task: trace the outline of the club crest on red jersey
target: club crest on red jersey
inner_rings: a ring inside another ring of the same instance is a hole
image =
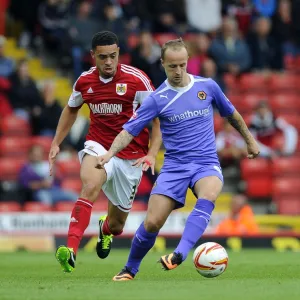
[[[116,92],[118,95],[122,95],[126,94],[127,90],[127,84],[121,83],[117,83],[116,86]]]

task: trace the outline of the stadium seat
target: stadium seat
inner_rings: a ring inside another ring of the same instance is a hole
[[[139,201],[134,201],[133,204],[131,211],[146,211],[147,209],[147,204],[143,202]]]
[[[283,112],[289,112],[300,113],[300,103],[298,95],[294,94],[288,95],[290,94],[276,94],[278,95],[273,95],[270,100],[270,105],[274,113],[279,114]]]
[[[176,39],[179,37],[175,34],[171,33],[160,33],[158,34],[154,34],[154,39],[161,45],[162,45],[166,42],[170,40]]]
[[[239,83],[240,87],[244,92],[255,91],[265,91],[267,87],[267,77],[261,74],[252,73],[248,73],[241,76]]]
[[[13,157],[19,156],[26,157],[30,146],[30,138],[24,137],[3,137],[1,138],[0,139],[0,156]]]
[[[300,201],[299,197],[295,196],[290,196],[292,197],[282,197],[275,199],[274,200],[274,201],[277,205],[277,209],[279,214],[290,215],[300,215]]]
[[[145,173],[142,177],[141,181],[136,194],[139,195],[149,195],[151,191],[153,185],[152,183],[146,174]]]
[[[49,205],[44,204],[39,202],[29,201],[31,202],[26,202],[24,205],[23,210],[27,212],[48,212],[52,211],[52,207]]]
[[[271,178],[261,177],[255,177],[257,178],[252,178],[247,180],[246,183],[246,192],[247,196],[255,198],[263,198],[271,196],[272,192],[272,182]]]
[[[81,189],[81,180],[78,178],[67,178],[62,181],[61,187],[64,189],[76,192],[76,193],[80,193]]]
[[[270,92],[276,93],[285,91],[286,92],[294,92],[295,89],[297,89],[297,83],[295,75],[291,74],[283,73],[285,74],[272,74],[269,80],[268,88]]]
[[[38,145],[42,147],[44,149],[45,153],[49,153],[52,141],[52,139],[51,137],[41,136],[33,136],[31,139],[31,144],[34,145]]]
[[[18,212],[22,210],[21,206],[18,202],[14,201],[7,201],[3,202],[0,202],[0,211],[1,213],[10,212]]]
[[[66,211],[70,212],[72,211],[74,206],[74,202],[66,201],[59,201],[61,202],[57,202],[54,206],[54,210],[57,211]]]
[[[298,196],[299,198],[300,184],[300,175],[293,177],[286,177],[278,178],[273,181],[273,197],[277,197],[285,195],[288,196]]]
[[[70,159],[72,160],[62,161],[58,161],[56,165],[57,169],[61,176],[65,178],[70,177],[74,177],[78,178],[80,173],[80,162],[77,160],[76,160]]]
[[[280,114],[279,117],[280,117],[286,121],[288,123],[293,126],[300,132],[300,117],[299,119],[300,110],[297,114],[296,110],[295,113],[289,114],[288,113],[284,114]]]
[[[270,177],[271,175],[271,165],[269,160],[264,158],[257,158],[253,160],[245,159],[243,159],[240,164],[241,171],[241,175],[242,179],[246,180],[250,178],[265,177]]]
[[[0,180],[3,181],[5,180],[10,181],[14,181],[18,179],[18,177],[20,170],[24,164],[25,162],[25,160],[24,159],[14,158],[0,158]]]
[[[219,113],[215,113],[214,116],[214,129],[216,133],[217,133],[222,130],[224,122],[224,120],[220,115]]]
[[[0,127],[0,129],[2,136],[20,136],[24,137],[25,136],[29,136],[31,133],[31,128],[29,122],[25,120],[14,115],[10,115],[12,116],[8,116],[1,120]]]
[[[259,93],[250,93],[243,95],[239,96],[239,102],[235,103],[234,105],[238,111],[244,113],[249,113],[247,114],[253,113],[254,110],[261,101],[263,101],[267,100],[266,95]]]
[[[278,157],[280,158],[276,158],[272,163],[272,169],[273,175],[278,176],[294,175],[299,174],[300,166],[300,157]]]
[[[233,94],[240,93],[240,87],[239,82],[236,77],[228,73],[226,73],[223,78],[226,86],[229,91],[229,93],[235,93]]]
[[[102,196],[100,200],[99,198],[94,204],[93,207],[93,211],[96,211],[107,212],[108,208],[108,202],[107,197],[105,200]]]

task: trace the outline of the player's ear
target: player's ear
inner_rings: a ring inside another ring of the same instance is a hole
[[[94,59],[95,59],[95,55],[93,50],[90,50],[91,57]]]

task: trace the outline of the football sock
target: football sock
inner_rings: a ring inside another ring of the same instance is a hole
[[[155,242],[158,232],[153,233],[147,232],[144,226],[144,222],[143,222],[138,229],[135,234],[131,247],[130,252],[127,263],[126,262],[126,267],[130,269],[130,272],[134,274],[135,275],[138,271],[142,260],[148,252],[153,246]]]
[[[74,207],[72,211],[70,223],[69,227],[67,243],[67,247],[72,248],[74,252],[76,255],[81,240],[84,233],[89,224],[90,220],[91,213],[93,205],[93,202],[83,198],[78,198],[78,199],[74,205]]]
[[[185,260],[189,252],[194,246],[202,235],[207,227],[209,223],[212,212],[215,206],[213,202],[205,199],[198,199],[196,204],[193,210],[187,219],[182,237],[177,247],[174,252],[180,252],[183,256],[183,260]]]
[[[123,232],[123,230],[122,230],[119,232],[114,232],[112,233],[110,228],[109,225],[109,217],[107,216],[102,226],[102,233],[105,235],[109,235],[113,234],[114,236],[118,236],[122,234]]]

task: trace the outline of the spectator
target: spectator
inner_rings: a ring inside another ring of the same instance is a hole
[[[231,210],[229,217],[221,222],[216,229],[216,233],[222,235],[254,235],[259,233],[259,229],[254,217],[254,215],[251,206],[247,204],[247,198],[243,195],[236,195],[232,197]]]
[[[280,118],[274,116],[271,110],[265,101],[260,102],[252,119],[249,128],[253,134],[260,144],[260,155],[263,156],[270,157],[280,155],[291,155],[295,152],[297,144],[298,138],[298,134],[296,128],[289,124],[284,120]],[[274,149],[274,138],[281,132],[283,133],[285,142],[284,141],[283,149]]]
[[[27,120],[30,120],[33,114],[39,112],[43,104],[40,94],[37,88],[35,83],[32,79],[29,74],[29,70],[28,63],[26,59],[21,59],[18,63],[16,72],[12,74],[10,78],[11,84],[11,89],[9,93],[9,99],[12,106],[14,110],[15,114]]]
[[[210,41],[206,34],[200,33],[201,34],[196,34],[192,40],[191,39],[189,53],[190,57],[188,61],[187,69],[188,73],[195,75],[199,75],[201,71],[202,65],[204,61],[208,59],[208,50],[210,46]]]
[[[99,28],[99,24],[94,20],[90,17],[92,8],[91,4],[87,1],[83,1],[78,7],[77,11],[77,15],[71,18],[70,23],[69,33],[71,37],[72,41],[72,53],[74,72],[74,78],[78,78],[83,71],[82,65],[84,56],[90,56],[91,45],[90,44],[91,37],[90,35],[96,32]]]
[[[223,168],[233,165],[239,164],[241,158],[245,157],[247,154],[247,149],[243,139],[240,135],[230,124],[227,120],[224,120],[224,124],[223,129],[217,134],[216,139],[216,145],[220,161]]]
[[[293,39],[295,42],[299,50],[300,46],[300,17],[299,19],[300,13],[300,0],[293,0],[291,4],[292,6],[291,12],[292,16],[292,31]]]
[[[30,148],[28,159],[28,163],[24,165],[20,172],[19,179],[20,186],[22,187],[29,197],[28,200],[32,200],[40,202],[49,205],[53,205],[59,201],[76,201],[78,196],[78,195],[71,191],[63,190],[60,186],[58,178],[54,178],[49,177],[49,168],[48,161],[44,160],[44,152],[42,147],[35,145]]]
[[[236,76],[248,70],[251,64],[251,58],[248,46],[243,40],[238,37],[238,31],[237,24],[235,20],[230,18],[225,18],[223,24],[222,33],[220,37],[213,40],[210,50],[210,52],[217,64],[218,68],[221,73],[228,72],[233,75]]]
[[[279,70],[283,69],[283,57],[282,46],[279,41],[274,40],[270,34],[271,28],[271,21],[267,18],[261,17],[256,20],[253,33],[248,36],[248,42],[250,49],[252,57],[252,69],[260,71],[267,70]]]
[[[211,59],[206,59],[203,63],[201,67],[201,70],[200,75],[207,78],[211,78],[218,83],[221,88],[224,93],[226,88],[225,85],[225,84],[222,78],[218,75],[216,63]]]
[[[131,60],[131,64],[136,67],[144,71],[150,78],[155,84],[157,78],[164,77],[164,73],[162,69],[161,71],[160,64],[160,47],[155,41],[149,31],[143,31],[140,33],[138,46],[134,49],[131,55],[132,59]]]
[[[33,128],[34,134],[38,135],[47,136],[53,137],[55,135],[56,127],[62,111],[62,109],[60,105],[55,97],[55,83],[52,81],[47,81],[44,85],[42,93],[42,97],[44,102],[42,107],[38,114],[34,117]]]
[[[222,8],[220,0],[209,0],[211,1],[203,0],[185,0],[186,6],[187,20],[189,25],[195,29],[200,32],[209,33],[215,31],[219,29],[222,23],[221,14],[221,8]]]
[[[0,35],[0,77],[4,77],[6,78],[10,76],[13,73],[14,69],[14,63],[11,59],[6,57],[4,54],[4,47],[6,42],[6,38],[4,36]]]
[[[255,9],[259,15],[266,17],[271,17],[274,13],[276,8],[277,2],[276,0],[253,0],[253,2]]]

